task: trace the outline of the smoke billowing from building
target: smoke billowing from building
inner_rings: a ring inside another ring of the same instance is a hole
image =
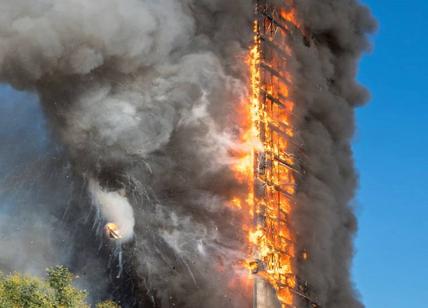
[[[357,65],[361,53],[369,48],[366,35],[375,29],[375,24],[367,9],[358,5],[357,1],[296,1],[297,11],[312,37],[313,47],[294,46],[296,56],[294,73],[297,84],[295,93],[301,121],[298,128],[304,149],[303,164],[306,172],[300,184],[297,202],[300,206],[296,209],[293,225],[296,235],[296,242],[300,250],[308,249],[311,255],[310,260],[298,269],[299,273],[309,281],[321,307],[363,307],[356,298],[349,274],[353,252],[353,236],[357,227],[353,209],[349,204],[354,195],[357,183],[357,178],[354,168],[350,141],[354,132],[354,108],[364,103],[368,98],[368,94],[355,80]]]
[[[97,222],[114,222],[125,232],[128,243],[124,251],[126,262],[125,272],[133,287],[121,286],[118,298],[126,298],[129,305],[152,304],[161,307],[221,307],[243,307],[249,303],[249,291],[242,288],[239,260],[246,259],[246,239],[240,227],[240,213],[226,205],[232,195],[245,189],[234,177],[230,169],[240,130],[236,117],[248,93],[248,70],[245,59],[250,44],[254,4],[250,1],[206,0],[121,0],[21,1],[3,0],[0,7],[0,80],[16,88],[37,94],[54,138],[66,150],[56,152],[64,161],[49,174],[60,177],[69,160],[68,178],[60,188],[46,184],[50,207],[66,198],[74,200],[70,223],[63,227],[67,233],[81,217]],[[354,0],[328,1],[304,0],[295,2],[299,17],[310,35],[311,47],[297,41],[292,47],[296,56],[292,64],[296,87],[293,94],[298,104],[298,133],[304,145],[304,165],[306,173],[298,195],[299,208],[293,220],[298,245],[311,252],[311,260],[298,270],[309,281],[322,307],[361,307],[350,284],[349,269],[352,253],[352,239],[356,226],[352,209],[348,206],[357,185],[349,142],[353,133],[353,109],[367,100],[367,94],[355,81],[356,65],[361,53],[368,48],[367,33],[374,29],[374,23],[368,11]],[[97,240],[93,238],[79,243],[72,254],[96,250]],[[89,253],[73,263],[75,268],[86,267],[89,262],[102,262]],[[55,195],[55,190],[67,190],[68,194]],[[91,203],[99,212],[91,216]],[[101,270],[98,278],[107,274]]]

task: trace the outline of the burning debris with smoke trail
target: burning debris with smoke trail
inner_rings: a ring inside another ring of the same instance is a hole
[[[111,191],[113,192],[106,191],[94,180],[90,180],[88,185],[94,202],[104,218],[110,221],[114,221],[106,224],[105,228],[109,236],[109,237],[126,241],[131,239],[133,235],[133,231],[135,222],[132,208],[123,192]]]
[[[356,183],[350,148],[353,126],[353,109],[365,101],[367,93],[355,83],[356,64],[360,54],[368,48],[367,35],[375,27],[369,12],[353,0],[328,0],[274,1],[266,3],[282,8],[277,16],[272,15],[269,37],[258,36],[249,66],[245,60],[251,46],[255,4],[250,1],[202,0],[126,0],[14,1],[4,0],[0,5],[0,80],[22,90],[36,92],[56,139],[65,147],[78,181],[85,183],[89,198],[81,208],[82,214],[93,204],[98,212],[96,224],[102,233],[124,245],[125,273],[133,287],[122,287],[117,295],[124,306],[185,307],[246,307],[251,301],[251,284],[239,261],[247,258],[248,248],[247,231],[252,232],[257,246],[265,239],[265,248],[271,248],[275,233],[268,238],[266,229],[253,229],[249,212],[255,217],[261,214],[260,197],[252,170],[255,161],[259,172],[276,172],[281,183],[265,181],[259,185],[272,187],[272,203],[275,197],[273,191],[286,185],[284,194],[292,195],[292,203],[279,200],[280,212],[287,214],[287,224],[279,229],[272,228],[292,244],[291,256],[275,275],[288,275],[287,290],[274,283],[278,279],[268,278],[286,304],[301,306],[292,295],[281,296],[301,283],[296,277],[307,282],[317,303],[323,307],[361,307],[348,280],[355,220],[349,205]],[[267,61],[263,74],[271,74],[270,81],[265,89],[260,87],[262,59],[267,52],[278,53],[270,59],[282,59],[287,65]],[[278,112],[279,118],[270,120],[261,100],[262,95]],[[263,130],[277,140],[268,147],[266,142],[254,141]],[[259,258],[272,271],[271,252],[258,250]],[[305,255],[305,262],[297,261],[299,255]],[[272,145],[286,142],[278,149]],[[278,46],[276,36],[283,37]]]

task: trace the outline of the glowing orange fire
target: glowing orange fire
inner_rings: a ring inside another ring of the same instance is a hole
[[[254,224],[250,229],[248,238],[251,251],[249,269],[269,282],[275,289],[283,307],[288,307],[294,304],[294,291],[297,283],[294,269],[295,249],[293,234],[290,228],[289,218],[292,214],[296,187],[296,151],[294,147],[295,129],[293,121],[293,113],[295,109],[295,103],[290,97],[290,86],[293,82],[291,74],[284,59],[278,56],[265,56],[262,42],[268,40],[281,49],[282,54],[291,58],[292,54],[285,38],[291,33],[286,27],[300,29],[296,16],[295,9],[285,8],[276,8],[274,12],[279,24],[275,24],[268,16],[265,21],[256,20],[254,27],[254,45],[250,52],[248,62],[251,74],[251,97],[247,103],[248,109],[246,130],[242,137],[242,142],[247,145],[248,151],[235,166],[236,177],[240,179],[245,178],[249,182],[248,195],[245,200],[235,197],[231,203],[243,211],[248,210]]]

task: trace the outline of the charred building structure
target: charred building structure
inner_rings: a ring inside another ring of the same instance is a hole
[[[301,39],[307,47],[311,43],[296,19],[296,13],[292,1],[274,5],[273,1],[259,0],[256,5],[254,31],[254,46],[251,52],[252,97],[251,104],[255,138],[253,158],[254,166],[253,185],[254,229],[250,235],[253,248],[254,261],[250,263],[251,271],[256,275],[254,289],[254,308],[264,308],[319,307],[313,299],[307,282],[298,275],[295,264],[307,260],[308,251],[296,251],[295,240],[289,218],[296,206],[295,194],[299,187],[299,180],[305,173],[299,159],[302,150],[302,145],[296,133],[296,121],[295,111],[297,102],[293,99],[293,76],[290,71],[289,62],[294,53],[289,45],[290,40]]]

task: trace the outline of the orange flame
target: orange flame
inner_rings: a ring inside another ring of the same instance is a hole
[[[254,25],[254,45],[250,50],[248,63],[250,70],[250,81],[251,95],[247,103],[247,117],[244,126],[248,129],[241,135],[241,141],[248,150],[234,167],[236,177],[241,180],[246,179],[248,183],[248,196],[244,199],[235,198],[230,202],[242,210],[248,210],[250,217],[257,221],[256,225],[249,230],[248,240],[251,251],[250,261],[246,262],[251,272],[256,273],[269,282],[275,289],[283,308],[294,304],[294,294],[292,290],[296,288],[297,282],[294,268],[295,250],[293,234],[288,220],[293,211],[294,198],[296,193],[296,174],[293,167],[296,163],[294,156],[293,139],[296,135],[293,120],[293,113],[295,109],[295,103],[290,97],[290,88],[293,78],[287,66],[277,58],[273,57],[267,59],[262,52],[263,45],[260,33],[260,26],[257,20]],[[277,17],[290,27],[301,28],[297,20],[295,9],[283,9],[278,10]],[[276,40],[272,38],[273,42],[280,47],[287,56],[291,56],[292,52],[285,40]],[[267,79],[261,65],[274,69],[281,76],[271,76]],[[281,104],[266,104],[266,96],[279,100]],[[256,192],[258,185],[262,185],[264,192],[260,197]],[[263,265],[260,272],[258,262]],[[290,34],[283,32],[284,37]]]

